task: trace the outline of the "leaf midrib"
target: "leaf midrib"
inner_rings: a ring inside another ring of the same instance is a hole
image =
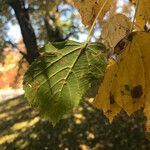
[[[80,51],[78,55],[73,63],[71,67],[68,68],[70,68],[65,78],[63,78],[63,82],[64,81],[61,88],[60,88],[58,92],[54,93],[51,98],[52,98],[58,93],[60,93],[61,95],[64,86],[69,76],[73,69],[73,68],[75,65],[80,56],[83,49],[82,46],[79,51]],[[53,63],[57,62],[63,58],[64,57],[65,57],[69,54],[71,54],[73,51],[74,53],[77,49],[78,50],[77,48],[76,50],[72,51],[70,51],[72,52],[70,53],[66,53],[68,54],[61,57],[61,59],[60,57],[58,61],[58,59]],[[52,77],[52,76],[48,78],[49,79],[45,81],[41,84],[40,85],[36,90],[36,92],[38,92],[41,86]],[[35,100],[36,96],[36,94],[33,99],[33,102]],[[60,81],[55,84],[57,84],[61,81],[60,79]],[[60,96],[60,94],[58,97],[59,100]],[[61,72],[61,70],[57,71],[60,72]],[[48,69],[51,65],[47,68]],[[66,70],[68,67],[67,65]],[[72,94],[70,93],[69,93],[70,95]],[[55,75],[57,74],[56,72]],[[79,85],[79,82],[78,83]]]
[[[50,66],[53,65],[60,60],[70,54],[76,51],[81,48],[81,47],[82,46],[78,47],[64,55],[60,57],[56,60],[50,63],[45,69],[41,71],[36,75],[35,74],[34,78],[30,79],[26,84],[29,84],[31,82],[40,75],[46,70],[50,68],[48,67],[52,67]],[[42,55],[42,57],[43,57],[43,56]]]

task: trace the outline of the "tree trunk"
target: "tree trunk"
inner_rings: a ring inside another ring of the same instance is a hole
[[[27,60],[30,64],[39,56],[37,44],[35,34],[33,29],[31,23],[29,16],[28,11],[25,7],[25,5],[24,0],[8,0],[8,4],[12,7],[15,12],[16,17],[20,26],[21,31],[23,38],[23,40],[25,44],[27,51],[27,56],[26,58]]]

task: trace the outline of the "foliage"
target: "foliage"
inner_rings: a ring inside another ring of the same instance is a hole
[[[101,78],[101,64],[99,67],[101,60],[99,56],[96,61],[90,55],[86,58],[90,59],[90,63],[95,65],[89,65],[87,59],[85,62],[86,53],[88,53],[92,44],[93,46],[92,50],[97,52],[102,49],[97,47],[97,45],[89,42],[97,20],[100,24],[102,28],[102,32],[101,37],[109,47],[108,60],[108,64],[105,72],[104,79],[100,86],[99,90],[93,104],[104,112],[104,113],[109,119],[111,123],[114,117],[114,116],[118,114],[122,109],[126,111],[129,116],[134,112],[145,106],[144,112],[148,119],[147,126],[147,131],[150,131],[149,106],[149,87],[150,77],[148,65],[150,60],[149,49],[150,34],[148,29],[150,21],[149,17],[150,11],[150,0],[130,1],[128,4],[132,6],[135,5],[135,13],[132,22],[130,18],[122,14],[118,14],[114,11],[113,15],[110,15],[117,3],[111,0],[96,0],[92,1],[86,0],[82,0],[76,1],[74,0],[70,2],[78,9],[84,24],[90,28],[88,36],[86,41],[83,45],[78,43],[77,45],[73,42],[70,43],[70,49],[67,44],[63,44],[63,51],[61,46],[56,47],[57,43],[50,44],[47,51],[44,51],[44,54],[30,67],[25,76],[25,81],[24,88],[26,92],[26,95],[31,104],[38,107],[47,117],[49,113],[50,120],[54,123],[64,114],[76,106],[83,97],[89,87],[88,85],[92,83],[86,75],[90,73],[89,72],[92,68],[92,77],[97,71],[98,67],[100,71],[96,78]],[[63,80],[61,75],[52,79],[57,71],[53,72],[53,66],[56,70],[64,67],[66,73],[63,74],[65,80]],[[76,70],[76,62],[80,67],[80,71],[77,76],[79,80],[75,80],[75,76],[70,72]],[[71,57],[70,52],[73,50],[72,47],[79,45],[79,49]],[[61,83],[56,89],[51,88],[51,83],[56,82]],[[53,65],[49,68],[45,66],[53,64],[53,59],[57,66]],[[54,94],[55,100],[59,102],[52,104]],[[45,82],[45,78],[50,77],[50,81]],[[57,60],[57,57],[63,58],[63,61]],[[71,70],[65,65],[71,65]],[[39,80],[36,75],[39,73]],[[39,86],[42,82],[45,85]],[[73,94],[68,93],[70,90]],[[68,53],[67,57],[63,57]],[[58,103],[62,105],[57,106]],[[71,107],[68,105],[73,104]],[[82,78],[84,75],[84,81]],[[50,89],[53,92],[49,92]],[[29,94],[33,92],[33,95]],[[86,69],[83,67],[86,66]],[[83,58],[79,56],[83,56]]]
[[[75,18],[77,18],[74,14],[73,16],[72,6],[68,4],[65,0],[44,0],[46,1],[40,0],[28,0],[27,2],[29,6],[28,8],[32,22],[32,23],[37,31],[36,36],[39,44],[41,45],[41,42],[43,45],[43,42],[46,43],[49,41],[62,41],[62,40],[71,36],[76,36],[76,32],[77,33],[79,29],[78,30],[77,24],[74,23]],[[67,16],[66,13],[70,14],[65,20],[61,20],[62,15],[63,16]]]
[[[79,1],[73,0],[74,4],[74,6],[78,8],[79,12],[82,17],[83,23],[86,25],[92,25],[92,23],[94,20],[100,9],[102,9],[103,5],[105,4],[106,0],[83,0],[85,1],[81,0],[77,0]],[[103,14],[102,12],[99,16],[99,21],[101,22],[104,16],[110,8],[112,4],[113,0],[107,0],[107,2],[103,9]]]
[[[113,117],[112,114],[116,115],[119,111],[120,113],[121,108],[125,110],[128,114],[129,115],[136,111],[140,108],[145,105],[145,99],[148,103],[149,100],[148,95],[148,84],[149,80],[147,75],[149,71],[146,64],[148,62],[147,58],[149,49],[147,46],[149,42],[150,38],[150,33],[138,32],[131,35],[132,40],[127,42],[129,42],[127,46],[123,52],[117,56],[117,61],[113,61],[113,63],[109,64],[108,64],[103,82],[100,87],[99,92],[94,102],[94,104],[103,110],[111,121]],[[145,39],[143,43],[141,45],[140,40]],[[113,110],[111,109],[116,108]],[[149,116],[148,113],[147,116]]]
[[[133,3],[137,5],[138,9],[137,8],[136,22],[137,26],[141,27],[141,29],[144,27],[147,22],[150,22],[150,1],[148,0],[131,0],[132,2]]]
[[[77,106],[87,90],[90,86],[91,82],[96,79],[98,80],[103,74],[104,69],[105,65],[105,58],[102,53],[105,49],[104,45],[97,43],[91,43],[85,46],[77,42],[71,41],[63,41],[65,42],[50,43],[41,50],[45,53],[40,57],[31,65],[29,69],[25,75],[24,82],[24,88],[26,92],[26,96],[31,104],[32,105],[39,108],[42,114],[55,124],[66,112],[70,111],[73,107]]]
[[[110,18],[108,18],[110,19],[102,24],[102,30],[103,28],[101,35],[102,38],[106,40],[111,48],[113,48],[117,45],[119,41],[123,39],[129,32],[131,27],[131,23],[129,19],[125,15],[121,14],[118,14],[114,16]]]
[[[77,37],[77,33],[81,30],[78,26],[79,25],[76,20],[78,18],[74,13],[74,11],[72,11],[74,8],[64,0],[55,0],[57,1],[51,0],[26,0],[25,3],[25,7],[27,10],[29,14],[32,25],[36,32],[35,32],[38,44],[40,46],[46,43],[50,40],[51,41],[56,41],[66,39],[70,37]],[[10,25],[14,25],[18,23],[16,17],[15,18],[15,13],[12,9],[8,4],[9,0],[0,0],[0,16],[1,14],[0,20],[0,46],[4,46],[4,42],[10,40],[15,44],[13,40],[8,37],[9,24]],[[62,16],[67,16],[66,13],[70,15],[64,20],[61,20]],[[45,21],[46,18],[49,26],[46,26]],[[50,32],[50,39],[47,32]],[[1,40],[4,40],[2,44]],[[14,0],[13,0],[11,1],[16,1]]]

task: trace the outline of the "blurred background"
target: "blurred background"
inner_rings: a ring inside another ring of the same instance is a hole
[[[121,112],[114,120],[111,125],[100,110],[98,110],[90,105],[83,103],[77,108],[74,111],[67,115],[53,128],[51,124],[42,118],[37,111],[31,108],[24,97],[24,93],[22,86],[23,76],[29,65],[38,55],[38,49],[50,41],[62,41],[68,39],[84,42],[87,36],[88,28],[83,25],[79,14],[76,8],[74,8],[72,0],[0,0],[0,150],[58,150],[92,150],[121,150],[119,149],[128,150],[149,150],[150,148],[149,136],[145,131],[145,124],[146,120],[141,109],[130,117],[127,116],[125,112]],[[135,11],[134,6],[129,3],[129,0],[115,0],[111,9],[106,15],[105,20],[116,13],[124,13],[132,20]],[[91,41],[100,41],[100,37],[101,29],[99,24],[97,24],[94,31]]]

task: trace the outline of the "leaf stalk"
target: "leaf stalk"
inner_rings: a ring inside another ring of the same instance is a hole
[[[107,4],[108,0],[106,0],[99,11],[95,19],[94,18],[94,22],[93,22],[89,32],[85,43],[84,45],[85,47],[88,43],[92,34],[94,28],[96,24],[96,22],[100,15],[102,11],[106,4]]]

